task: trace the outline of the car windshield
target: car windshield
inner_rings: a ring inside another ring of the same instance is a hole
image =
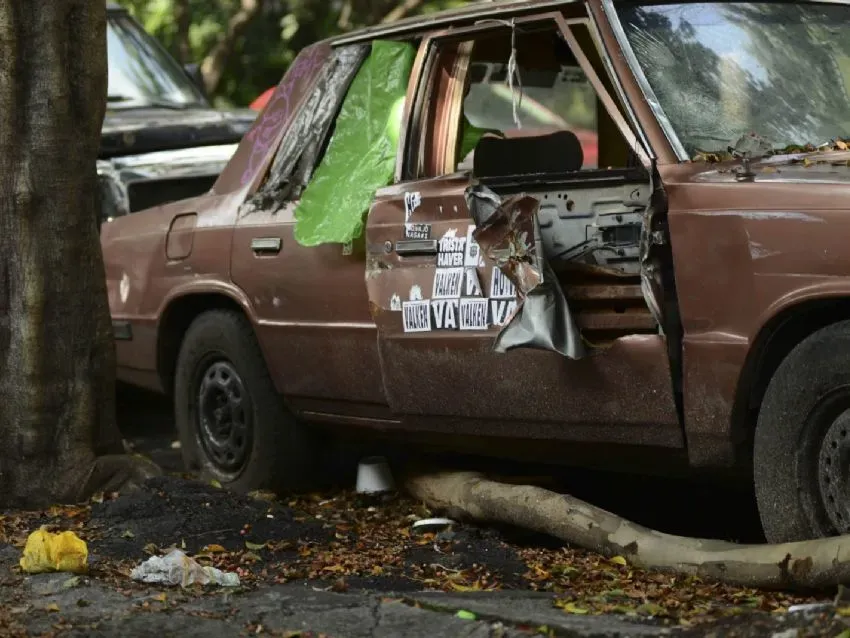
[[[149,106],[183,107],[203,103],[204,99],[189,77],[169,54],[128,15],[120,13],[109,16],[107,31],[108,59],[108,100],[110,108]]]
[[[778,151],[811,144],[818,146],[850,135],[850,5],[797,2],[713,2],[668,4],[617,3],[618,15],[643,72],[659,104],[689,157],[702,152],[723,152],[741,137],[753,135],[761,140],[760,145]]]

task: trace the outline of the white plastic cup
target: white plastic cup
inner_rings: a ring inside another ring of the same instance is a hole
[[[360,461],[358,468],[356,487],[357,494],[377,494],[392,491],[395,486],[392,475],[386,460],[384,457],[375,456],[365,458]]]

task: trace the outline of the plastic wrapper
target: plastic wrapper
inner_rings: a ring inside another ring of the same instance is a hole
[[[392,182],[398,146],[401,115],[416,49],[408,43],[375,41],[370,54],[357,73],[348,90],[335,124],[335,129],[324,157],[317,168],[295,211],[295,239],[302,245],[313,246],[325,243],[347,244],[362,234],[364,218],[372,202],[376,190]]]
[[[151,584],[159,584],[185,587],[195,584],[205,585],[212,584],[228,587],[240,586],[240,580],[237,574],[223,571],[210,566],[203,566],[180,550],[175,549],[163,557],[153,556],[133,569],[130,575],[133,580]]]
[[[19,565],[24,572],[32,574],[50,572],[86,573],[88,569],[88,551],[86,543],[70,530],[59,533],[48,532],[44,527],[29,534]]]

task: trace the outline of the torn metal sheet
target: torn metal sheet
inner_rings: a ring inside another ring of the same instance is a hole
[[[316,160],[325,141],[334,118],[339,109],[351,83],[370,51],[369,44],[342,47],[334,50],[329,61],[321,70],[321,76],[309,96],[307,102],[292,122],[277,151],[267,178],[257,193],[245,206],[244,215],[256,210],[277,212],[289,201],[297,200],[311,179]]]
[[[584,357],[585,349],[579,332],[557,279],[538,247],[542,245],[538,218],[539,200],[525,195],[515,195],[504,200],[486,186],[476,185],[467,189],[465,195],[468,207],[477,227],[472,236],[484,252],[516,287],[519,300],[517,307],[496,338],[494,350],[501,353],[521,347],[554,351],[573,359]]]

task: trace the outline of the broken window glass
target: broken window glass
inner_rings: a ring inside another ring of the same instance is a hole
[[[774,151],[810,143],[815,145],[850,136],[850,34],[850,5],[801,2],[712,2],[672,4],[617,3],[619,17],[642,70],[660,106],[689,156],[725,151],[741,137],[752,133],[768,142]]]

